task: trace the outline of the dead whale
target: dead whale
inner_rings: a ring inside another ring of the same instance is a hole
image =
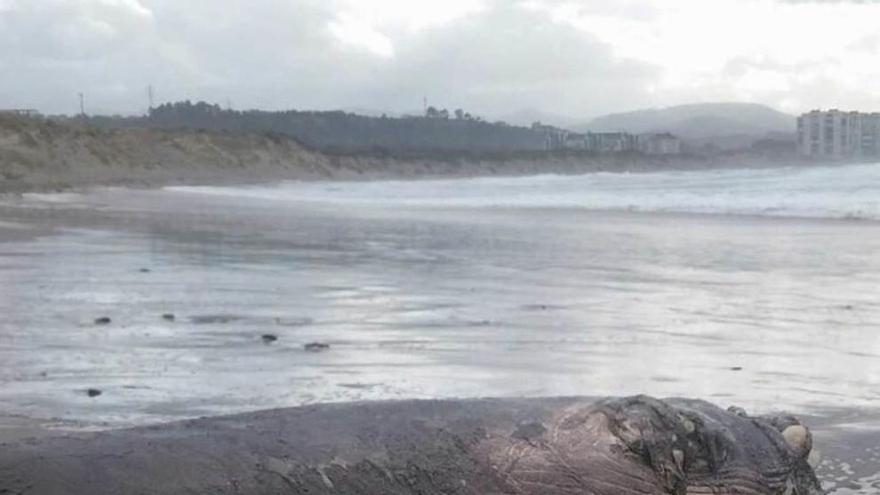
[[[661,400],[642,396],[600,400],[575,398],[389,402],[317,405],[195,420],[67,438],[59,437],[0,444],[0,493],[57,494],[173,493],[274,494],[695,494],[811,495],[823,493],[806,457],[812,449],[810,432],[793,417],[754,417],[739,409],[724,410],[703,401],[679,399]]]

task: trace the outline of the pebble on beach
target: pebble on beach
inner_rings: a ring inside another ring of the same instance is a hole
[[[325,343],[317,342],[311,342],[313,343],[308,343],[304,345],[304,350],[311,352],[318,352],[323,351],[329,349],[330,345]]]

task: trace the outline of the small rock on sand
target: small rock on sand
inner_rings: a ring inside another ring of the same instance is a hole
[[[209,315],[199,315],[190,317],[191,321],[196,324],[224,324],[240,320],[242,316],[226,314],[211,314]]]
[[[99,325],[106,325],[111,323],[111,318],[105,316],[103,317],[99,317],[94,320],[94,324]]]
[[[304,350],[311,352],[320,352],[329,349],[330,345],[325,343],[317,342],[311,342],[313,343],[308,343],[304,345]]]

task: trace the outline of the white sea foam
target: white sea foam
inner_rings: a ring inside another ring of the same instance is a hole
[[[845,218],[880,219],[880,164],[816,167],[786,167],[767,169],[728,169],[689,171],[660,171],[653,173],[598,173],[574,176],[546,175],[523,177],[504,177],[407,181],[285,183],[280,185],[260,187],[169,187],[172,191],[280,201],[300,201],[378,206],[457,207],[583,208],[587,209],[783,216],[822,218]]]

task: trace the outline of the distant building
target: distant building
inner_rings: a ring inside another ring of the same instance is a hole
[[[34,109],[0,109],[0,115],[12,115],[28,117],[39,117],[40,113]]]
[[[534,122],[531,127],[532,130],[544,133],[544,146],[545,150],[554,150],[565,149],[568,138],[572,133],[566,130],[552,126],[542,124],[539,122]]]
[[[803,156],[838,158],[861,157],[880,157],[880,113],[845,112],[835,109],[825,111],[814,110],[797,118],[797,150]]]
[[[650,155],[677,155],[682,153],[682,143],[680,139],[670,133],[651,133],[638,135],[637,140],[638,151]]]
[[[651,155],[673,155],[682,153],[682,144],[680,139],[669,133],[657,133],[637,135],[625,132],[598,132],[576,133],[552,126],[544,125],[537,122],[532,125],[531,129],[544,133],[545,150],[573,150],[588,151],[598,153],[615,153],[636,151]]]
[[[610,153],[617,152],[634,151],[638,149],[638,139],[636,135],[624,132],[612,132],[610,133],[588,133],[586,137],[588,149],[594,151],[602,153]]]
[[[587,140],[585,139],[585,135],[577,133],[568,133],[565,138],[563,145],[564,149],[573,150],[579,150],[584,151],[589,149]]]

